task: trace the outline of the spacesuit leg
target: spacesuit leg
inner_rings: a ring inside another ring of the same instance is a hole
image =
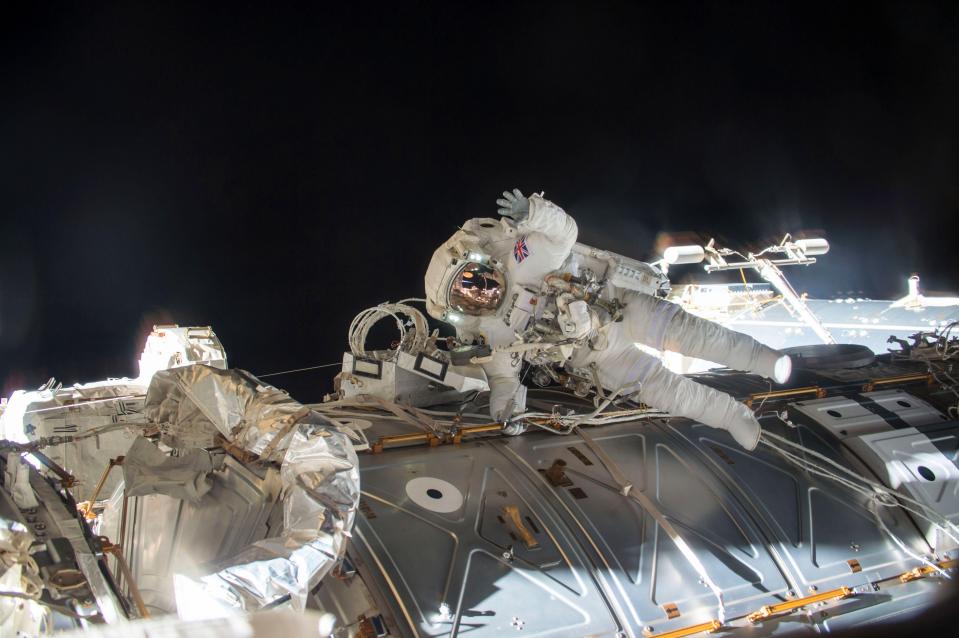
[[[750,371],[774,380],[778,383],[783,383],[788,379],[791,368],[788,357],[745,334],[726,328],[717,323],[680,310],[670,320],[664,344],[665,349],[721,364],[736,370]]]
[[[724,365],[737,370],[753,372],[782,383],[788,378],[791,366],[788,357],[746,335],[724,327],[716,323],[685,312],[676,304],[648,295],[637,293],[625,297],[624,323],[634,339],[658,350],[669,350]]]
[[[584,350],[575,354],[572,362],[575,367],[581,368],[594,364],[601,384],[610,392],[620,391],[620,396],[627,396],[673,415],[689,418],[715,428],[727,430],[739,444],[748,450],[754,449],[759,439],[760,425],[748,408],[729,395],[667,370],[658,358],[642,351],[633,346],[634,336],[623,324],[614,324],[608,332],[608,346],[600,351]]]
[[[752,451],[758,443],[761,431],[761,427],[750,409],[729,395],[672,372],[660,365],[650,373],[641,387],[638,396],[639,400],[646,404],[666,411],[673,415],[692,419],[714,428],[727,430],[738,444],[747,450]]]
[[[637,392],[654,369],[661,366],[660,360],[656,357],[640,350],[634,345],[634,340],[622,323],[615,323],[609,326],[602,349],[593,350],[588,347],[582,347],[576,350],[570,362],[573,368],[581,370],[594,369],[600,383],[607,392],[619,392],[618,396],[627,397]]]

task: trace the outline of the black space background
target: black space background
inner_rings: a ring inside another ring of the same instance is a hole
[[[263,373],[338,360],[349,321],[357,311],[382,301],[422,295],[422,273],[434,248],[466,217],[495,214],[494,198],[506,187],[543,191],[577,217],[582,241],[638,257],[651,257],[659,232],[696,231],[743,247],[788,231],[824,229],[834,248],[816,267],[791,274],[795,285],[816,295],[852,294],[891,299],[903,295],[906,275],[918,270],[926,290],[959,290],[955,226],[959,200],[959,3],[520,3],[407,3],[288,7],[236,2],[202,7],[153,3],[40,3],[0,14],[0,377],[4,396],[19,387],[35,387],[52,375],[67,383],[135,374],[135,360],[148,327],[161,321],[214,326],[235,366]],[[306,401],[328,390],[329,370],[273,379]]]

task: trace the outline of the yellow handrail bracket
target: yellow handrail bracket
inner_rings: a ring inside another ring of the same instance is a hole
[[[851,588],[843,586],[839,588],[818,594],[763,607],[758,611],[748,615],[747,619],[750,623],[754,623],[782,614],[788,613],[811,604],[823,602],[843,599],[850,596],[854,593]]]

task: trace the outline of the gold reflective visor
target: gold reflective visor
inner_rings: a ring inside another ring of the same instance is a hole
[[[504,275],[496,269],[484,264],[473,262],[467,262],[454,275],[451,282],[449,296],[449,307],[466,315],[475,316],[486,316],[494,314],[504,300],[506,293],[506,281]]]

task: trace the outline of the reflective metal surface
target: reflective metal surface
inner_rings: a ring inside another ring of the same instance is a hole
[[[363,459],[361,515],[357,519],[354,547],[367,564],[376,566],[375,580],[395,595],[394,617],[406,619],[418,635],[446,635],[459,632],[481,635],[500,635],[522,629],[524,635],[582,635],[615,633],[620,627],[595,572],[558,512],[546,502],[538,481],[516,465],[499,444],[479,443],[470,446],[437,448],[424,457],[422,450],[410,449]],[[448,483],[454,492],[427,489],[426,496],[439,502],[450,497],[461,498],[462,506],[453,511],[417,505],[407,492],[407,484],[427,476]],[[503,514],[504,507],[517,507],[524,525],[538,544],[533,548],[524,543]]]
[[[652,517],[616,490],[609,472],[581,439],[540,433],[432,448],[414,447],[361,456],[363,497],[350,551],[384,614],[402,635],[629,635],[676,630],[718,618],[716,599]],[[723,432],[680,419],[622,423],[589,430],[591,435],[635,487],[651,498],[696,554],[722,592],[727,617],[738,623],[761,607],[847,586],[857,594],[830,607],[766,621],[749,631],[759,636],[803,629],[817,632],[912,613],[922,608],[938,584],[923,581],[874,593],[872,581],[895,577],[917,565],[880,526],[866,501],[841,486],[789,466],[770,448],[746,454]],[[775,416],[761,419],[765,429],[793,439],[849,468],[868,473],[820,424],[786,424]],[[889,419],[939,420],[937,409],[922,400],[897,390],[883,390],[865,398],[885,408]],[[882,514],[885,526],[914,552],[927,553],[930,546],[902,511],[888,508]],[[834,404],[859,405],[855,398],[837,397]],[[516,507],[521,525],[507,514]]]
[[[127,505],[128,517],[125,537],[120,542],[147,605],[155,613],[176,613],[172,576],[176,573],[194,573],[207,563],[233,556],[250,543],[276,534],[282,524],[279,502],[280,482],[277,470],[255,473],[230,457],[226,456],[223,471],[211,474],[213,486],[196,504],[161,494],[130,498]],[[112,538],[118,536],[122,497],[122,488],[114,495],[108,510],[118,515],[107,522],[104,531]]]

